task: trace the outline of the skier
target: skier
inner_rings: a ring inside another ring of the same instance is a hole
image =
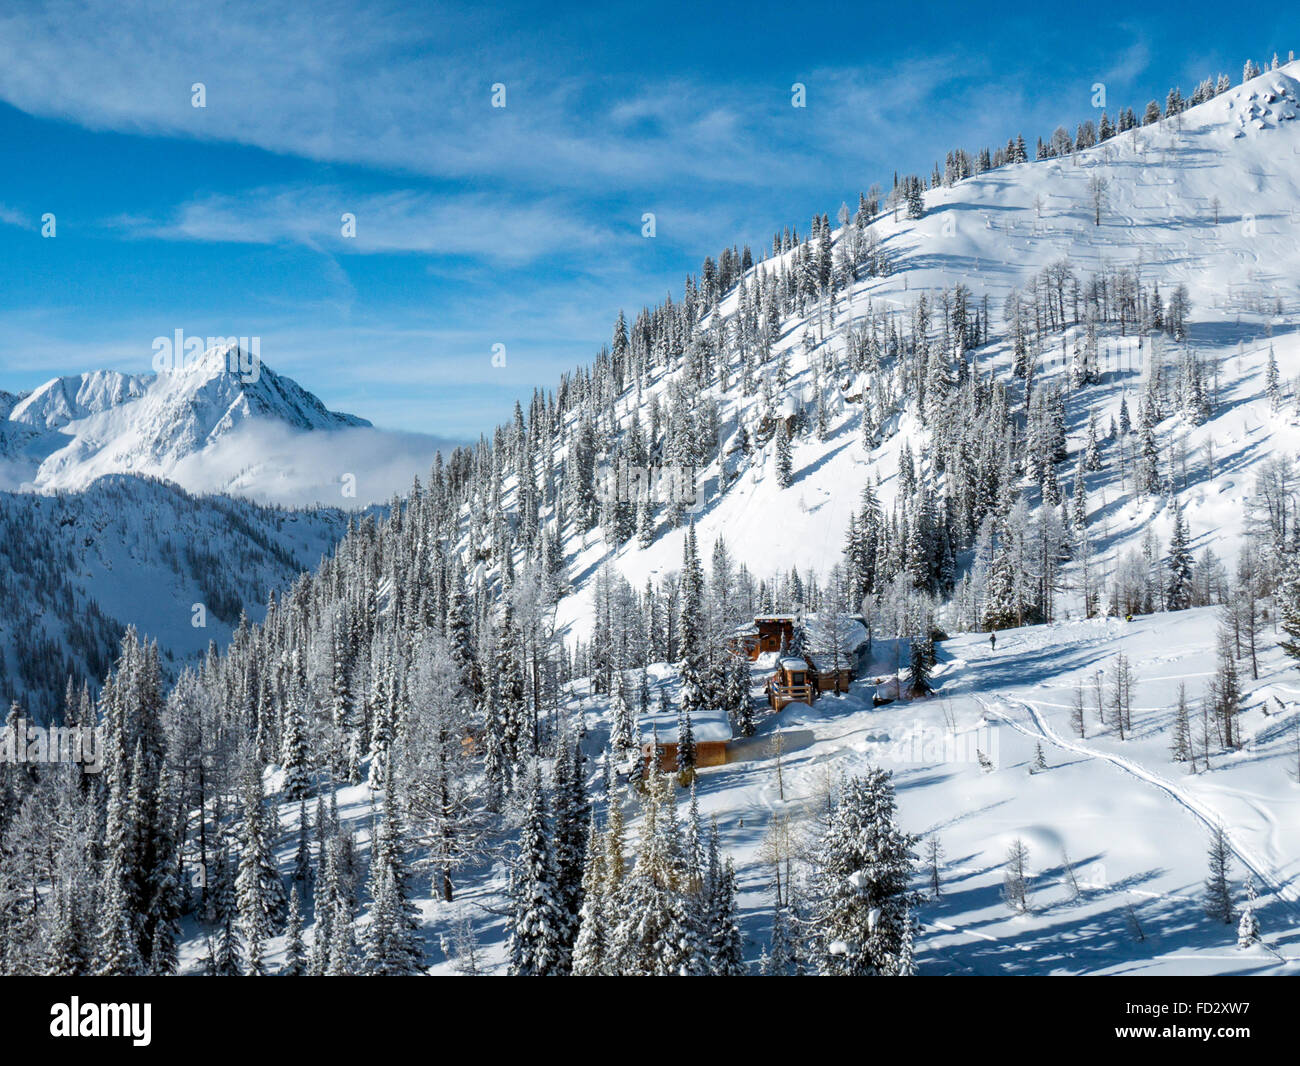
[[[990,639],[991,651],[996,651],[996,631],[990,632]]]

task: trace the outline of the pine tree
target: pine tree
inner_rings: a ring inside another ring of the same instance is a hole
[[[253,752],[248,752],[243,783],[243,816],[241,848],[235,884],[235,897],[248,972],[252,975],[265,975],[264,954],[266,942],[273,936],[284,904],[283,886],[273,858],[263,805],[261,773]]]
[[[624,674],[621,670],[615,672],[615,684],[611,702],[611,717],[610,748],[619,761],[625,761],[635,748],[636,734],[636,721],[626,697]],[[645,669],[641,673],[642,688],[647,686]]]
[[[306,886],[311,879],[312,864],[310,838],[310,824],[305,800],[300,799],[298,817],[299,831],[292,880],[297,885]]]
[[[757,729],[753,701],[750,691],[750,674],[747,661],[742,655],[732,655],[728,657],[724,699],[731,721],[741,736],[748,737],[754,735]]]
[[[357,971],[357,944],[354,913],[349,902],[336,893],[334,899],[330,924],[331,934],[328,946],[328,961],[325,973],[329,976],[353,976]]]
[[[1170,754],[1173,761],[1180,762],[1192,761],[1195,771],[1195,763],[1192,745],[1190,718],[1185,683],[1179,683],[1178,704],[1175,709],[1171,738]]]
[[[1091,472],[1099,471],[1102,467],[1100,444],[1098,436],[1096,411],[1090,409],[1087,441],[1085,451],[1083,465],[1085,470]]]
[[[607,970],[626,976],[686,976],[706,974],[708,968],[698,907],[694,896],[686,890],[686,873],[680,862],[675,819],[669,812],[672,785],[669,776],[652,773],[645,782],[645,804],[637,862],[615,887],[609,909],[609,946]]]
[[[284,789],[286,797],[291,800],[303,800],[311,791],[311,768],[302,708],[296,700],[291,700],[285,714],[280,760],[284,773]]]
[[[681,781],[687,783],[693,779],[696,763],[696,750],[691,713],[685,698],[679,711],[678,730],[678,740],[676,752],[677,772]]]
[[[711,885],[708,922],[709,928],[707,945],[711,964],[711,974],[719,976],[740,976],[746,973],[743,958],[743,944],[738,923],[738,913],[736,899],[736,879],[732,859],[727,857],[715,884]]]
[[[1143,425],[1140,432],[1139,452],[1135,476],[1135,487],[1139,493],[1147,496],[1159,494],[1160,486],[1159,463],[1160,455],[1151,426]]]
[[[183,906],[183,893],[179,882],[180,844],[171,814],[177,799],[172,773],[168,766],[164,766],[158,778],[158,794],[153,813],[153,855],[144,860],[151,863],[147,881],[147,902],[143,934],[149,937],[149,973],[156,976],[174,975],[178,965],[178,943],[181,931],[180,922]]]
[[[280,974],[287,976],[302,976],[307,974],[307,959],[303,936],[302,918],[300,908],[298,887],[296,883],[290,891],[286,927],[286,959]]]
[[[311,976],[325,976],[329,965],[329,947],[333,934],[333,922],[334,908],[333,889],[334,879],[332,874],[333,856],[332,839],[328,836],[322,796],[318,803],[316,824],[319,844],[316,874],[314,880],[313,911],[314,924],[312,946],[309,958],[308,971]]]
[[[224,835],[219,845],[216,876],[212,896],[216,925],[216,940],[210,952],[207,962],[207,972],[213,976],[240,976],[244,969],[238,934],[238,913],[236,901],[229,842]]]
[[[1238,926],[1238,947],[1244,950],[1259,942],[1260,938],[1260,930],[1258,920],[1255,914],[1256,892],[1253,877],[1248,877],[1246,887],[1247,899]]]
[[[1216,827],[1212,834],[1208,855],[1209,875],[1206,881],[1205,911],[1208,916],[1224,924],[1232,924],[1235,914],[1228,880],[1231,858],[1231,852],[1222,827]]]
[[[579,919],[579,929],[573,950],[571,973],[576,976],[599,976],[604,974],[608,939],[606,907],[609,888],[606,860],[606,847],[599,830],[594,810],[590,818],[582,885],[583,895]]]
[[[930,693],[931,689],[929,679],[933,653],[931,641],[928,633],[914,635],[910,642],[909,653],[909,687],[912,698],[922,697]]]
[[[419,914],[411,899],[410,873],[405,854],[405,836],[400,819],[400,806],[393,794],[393,771],[390,763],[386,776],[383,814],[372,852],[370,871],[371,901],[362,970],[366,974],[380,976],[400,976],[415,975],[425,972]]]
[[[779,418],[775,439],[776,476],[778,486],[782,488],[790,487],[793,480],[793,466],[791,442],[785,418]]]
[[[941,893],[941,867],[943,850],[939,837],[932,834],[926,841],[925,858],[925,864],[931,889],[932,899],[939,900]]]
[[[125,794],[125,777],[118,770],[110,770],[112,778],[106,804],[106,822],[104,834],[105,859],[101,883],[98,932],[96,949],[97,961],[96,972],[101,976],[129,976],[142,974],[144,969],[136,940],[129,884],[134,875],[132,860],[134,850]]]
[[[1168,567],[1170,576],[1167,592],[1167,602],[1169,610],[1183,610],[1191,607],[1192,599],[1195,561],[1189,545],[1188,529],[1182,508],[1175,500],[1172,504],[1174,516],[1174,526],[1169,547]]]
[[[556,872],[557,902],[567,920],[560,970],[567,973],[571,967],[571,954],[580,929],[583,896],[583,880],[587,862],[587,834],[591,809],[584,782],[585,761],[579,740],[568,744],[562,737],[557,747],[554,777],[554,827],[553,834]]]
[[[554,858],[550,842],[549,807],[542,783],[540,769],[535,765],[529,777],[524,821],[510,879],[511,914],[509,924],[508,954],[511,975],[544,976],[561,974],[567,919],[559,902]]]
[[[772,928],[769,945],[760,966],[760,973],[764,976],[798,976],[803,972],[797,948],[797,940],[790,926],[791,920],[790,909],[778,899],[773,912]]]
[[[1288,639],[1281,641],[1280,646],[1289,657],[1300,661],[1300,562],[1293,558],[1286,568],[1278,590],[1280,624]]]
[[[911,909],[917,901],[909,889],[916,838],[899,829],[895,821],[895,799],[890,773],[872,768],[866,775],[842,781],[825,830],[817,848],[818,864],[813,881],[814,960],[819,973],[827,975],[908,975],[913,971],[912,950],[914,927]]]

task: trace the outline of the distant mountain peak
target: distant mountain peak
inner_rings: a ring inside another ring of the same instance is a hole
[[[230,338],[170,367],[165,359],[155,362],[155,372],[136,375],[104,369],[54,378],[10,403],[5,420],[13,432],[1,434],[9,460],[26,460],[15,480],[36,488],[82,488],[100,476],[115,473],[145,473],[168,478],[183,461],[194,458],[244,426],[260,425],[293,434],[371,427],[369,420],[330,410],[314,395],[260,361],[256,348]]]

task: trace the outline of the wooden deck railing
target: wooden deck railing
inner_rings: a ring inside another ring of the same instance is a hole
[[[773,683],[770,687],[770,691],[774,699],[783,700],[789,702],[801,702],[810,703],[813,697],[814,689],[810,683],[798,686],[790,685],[781,685]]]

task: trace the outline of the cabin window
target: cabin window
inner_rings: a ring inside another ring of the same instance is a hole
[[[802,686],[804,683],[804,674],[801,672],[793,672],[791,675],[791,684],[794,686]]]

